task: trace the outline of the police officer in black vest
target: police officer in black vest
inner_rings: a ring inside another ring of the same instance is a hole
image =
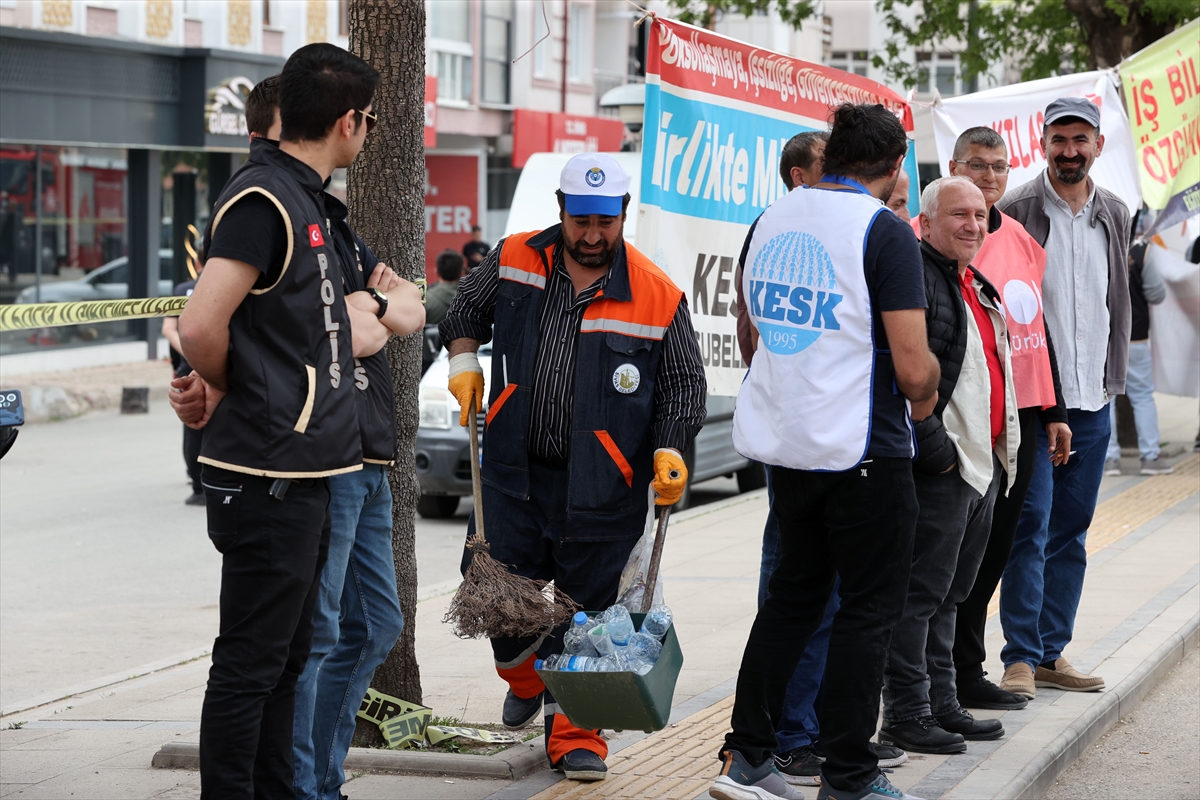
[[[223,556],[220,627],[202,713],[200,745],[202,798],[294,797],[292,739],[295,684],[307,658],[312,636],[312,611],[329,537],[329,477],[362,469],[363,454],[354,391],[355,355],[377,351],[389,334],[376,318],[378,302],[346,301],[339,250],[330,242],[321,187],[335,168],[348,166],[361,148],[373,117],[370,101],[380,77],[368,64],[338,47],[321,43],[300,48],[284,66],[281,105],[283,128],[281,146],[253,142],[249,163],[230,179],[215,208],[205,273],[178,324],[183,353],[196,372],[206,400],[201,416],[188,424],[206,429],[201,457],[210,538]]]

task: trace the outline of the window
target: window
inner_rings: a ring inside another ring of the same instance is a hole
[[[472,63],[474,49],[471,43],[470,4],[465,0],[437,0],[427,5],[428,15],[427,71],[438,78],[438,101],[454,104],[468,104],[472,98]]]
[[[265,26],[271,26],[271,0],[262,0],[262,24]]]
[[[934,89],[943,96],[952,96],[958,94],[961,90],[958,74],[957,56],[954,52],[941,51],[935,52],[923,51],[917,53],[918,74],[917,91],[923,93],[931,93]]]
[[[867,77],[870,63],[870,55],[868,51],[862,50],[854,51],[834,51],[830,53],[828,66],[861,76]]]
[[[485,0],[483,7],[482,38],[482,50],[481,101],[489,103],[506,104],[510,102],[509,69],[512,55],[511,38],[513,7],[511,0]]]
[[[570,3],[570,10],[569,29],[567,43],[567,65],[568,79],[572,82],[583,82],[585,71],[585,62],[587,58],[585,33],[589,19],[589,9],[581,3]]]
[[[533,41],[538,43],[534,49],[533,56],[533,73],[535,77],[544,78],[549,78],[549,69],[548,64],[550,50],[554,42],[552,22],[551,27],[547,30],[547,19],[539,14],[535,14],[533,25]]]
[[[348,36],[349,32],[348,15],[348,6],[349,0],[338,0],[338,9],[339,31],[339,36]]]

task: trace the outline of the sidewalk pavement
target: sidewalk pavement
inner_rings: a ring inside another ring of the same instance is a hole
[[[998,742],[971,743],[969,753],[952,757],[915,755],[891,777],[896,784],[926,798],[1037,797],[1071,761],[1108,728],[1196,643],[1200,613],[1200,457],[1187,453],[1172,476],[1106,478],[1089,540],[1089,569],[1069,657],[1079,668],[1105,676],[1109,688],[1102,693],[1068,694],[1046,689],[1025,710],[1003,714],[1007,735]],[[577,784],[546,770],[516,781],[352,773],[344,791],[352,798],[434,798],[516,800],[562,798],[703,798],[717,771],[716,755],[728,723],[738,665],[754,612],[766,494],[761,491],[673,515],[664,555],[665,592],[685,655],[669,727],[655,734],[617,733],[610,739],[609,780],[596,784]],[[195,771],[151,768],[151,759],[164,743],[195,743],[208,660],[201,658],[0,718],[0,797],[172,798],[197,796],[200,781]],[[419,602],[415,629],[426,703],[438,716],[461,717],[465,723],[498,721],[505,685],[495,676],[487,643],[456,639],[442,622],[453,588]],[[998,677],[1002,637],[995,617],[988,626],[989,672]]]

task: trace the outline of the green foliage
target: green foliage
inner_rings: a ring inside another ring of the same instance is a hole
[[[804,21],[815,16],[822,5],[821,0],[668,0],[678,19],[683,22],[705,28],[710,27],[717,11],[727,14],[736,14],[749,17],[758,11],[776,10],[784,22],[798,29]]]

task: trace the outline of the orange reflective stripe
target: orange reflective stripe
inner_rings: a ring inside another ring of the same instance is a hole
[[[551,716],[546,745],[547,755],[552,764],[558,763],[565,755],[573,750],[582,749],[595,753],[603,760],[608,754],[608,745],[597,731],[581,729],[572,724],[564,714],[558,712]]]
[[[515,667],[507,668],[497,667],[497,672],[518,698],[527,699],[536,696],[545,689],[545,685],[535,671],[534,666],[536,655],[530,655],[527,659]]]
[[[486,415],[486,424],[490,425],[493,419],[496,414],[511,395],[517,389],[517,384],[511,382],[501,393],[497,398],[495,402],[490,405]]]
[[[623,475],[626,483],[631,489],[634,472],[632,468],[609,433],[605,430],[596,430],[594,433],[617,466]]]

